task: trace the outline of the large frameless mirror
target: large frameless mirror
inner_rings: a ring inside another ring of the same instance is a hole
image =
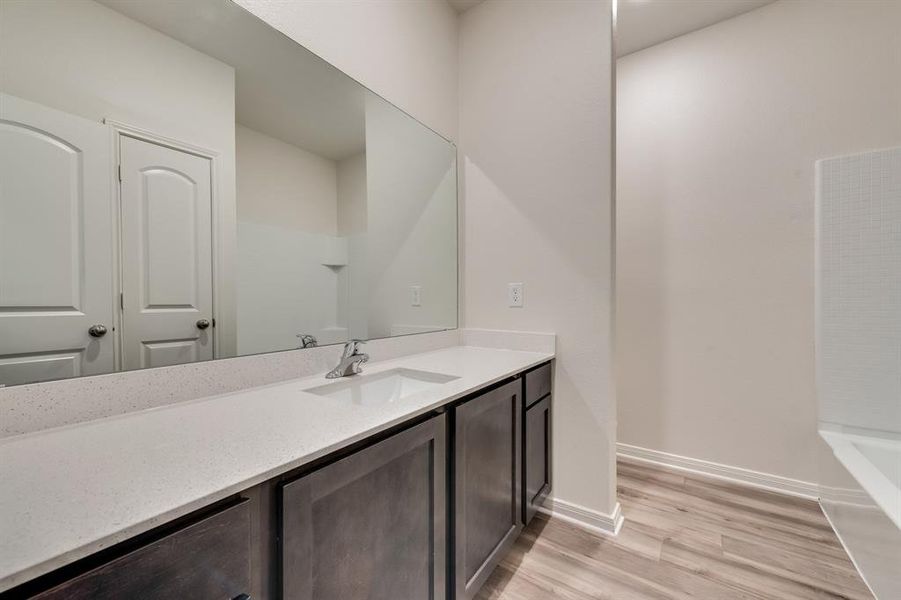
[[[0,386],[55,379],[454,328],[457,324],[457,219],[456,154],[454,145],[229,0],[3,0],[0,4]]]

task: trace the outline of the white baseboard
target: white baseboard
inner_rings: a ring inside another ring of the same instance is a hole
[[[830,486],[821,486],[821,497],[819,498],[821,506],[825,504],[831,504],[851,507],[855,508],[866,507],[872,507],[874,500],[863,488],[841,488]]]
[[[639,447],[617,442],[617,456],[633,460],[645,462],[683,471],[729,481],[788,495],[817,500],[819,495],[818,485],[814,483],[707,461]]]
[[[619,502],[617,502],[612,514],[605,514],[579,505],[548,497],[545,501],[543,506],[539,508],[540,512],[590,530],[603,535],[617,535],[622,527],[624,520]]]

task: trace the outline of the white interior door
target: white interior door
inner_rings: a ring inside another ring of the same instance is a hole
[[[5,94],[0,94],[0,384],[7,385],[114,371],[114,334],[92,337],[88,332],[93,325],[113,326],[113,213],[111,199],[111,167],[108,129],[100,124]]]
[[[122,331],[124,367],[130,369],[163,366],[213,358],[212,226],[211,163],[209,159],[125,135],[120,135],[122,249],[122,284],[123,298]]]

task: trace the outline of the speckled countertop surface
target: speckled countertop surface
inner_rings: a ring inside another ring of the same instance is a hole
[[[528,368],[554,358],[552,354],[460,346],[366,365],[366,375],[400,367],[453,375],[457,379],[394,402],[377,405],[354,404],[303,392],[326,382],[322,375],[304,378],[0,440],[0,592],[311,461]]]

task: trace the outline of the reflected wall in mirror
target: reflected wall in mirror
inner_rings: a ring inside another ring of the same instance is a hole
[[[0,386],[86,375],[453,328],[457,320],[457,228],[455,146],[229,0],[41,0],[4,0],[0,5]]]

